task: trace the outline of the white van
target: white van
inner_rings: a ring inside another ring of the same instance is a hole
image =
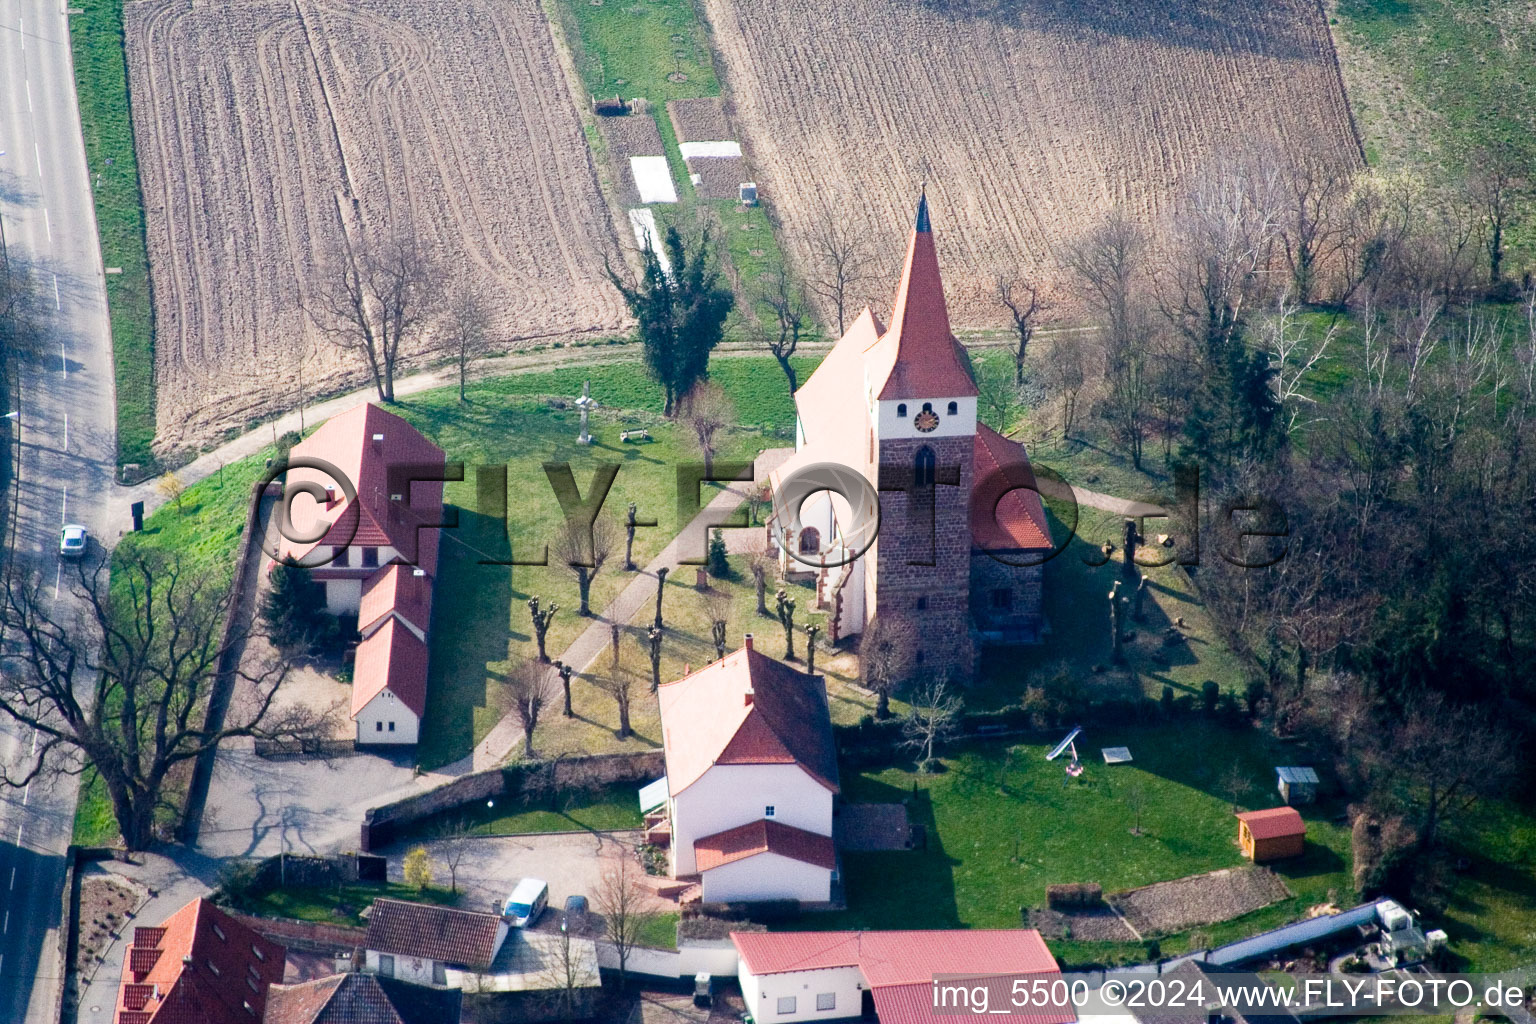
[[[503,916],[509,918],[512,926],[517,928],[530,927],[535,923],[547,905],[549,889],[545,881],[534,878],[525,878],[520,880],[504,904]]]

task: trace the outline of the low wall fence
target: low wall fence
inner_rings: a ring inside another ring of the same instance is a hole
[[[660,749],[636,753],[600,755],[525,762],[466,775],[437,788],[365,811],[361,826],[360,849],[369,853],[392,843],[418,822],[492,799],[506,799],[623,783],[648,782],[664,773],[664,757]]]

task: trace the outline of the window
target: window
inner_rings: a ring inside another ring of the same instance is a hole
[[[253,993],[259,993],[259,987],[257,983],[253,978],[247,977],[245,982]]]
[[[1013,595],[1011,589],[1005,588],[991,590],[990,596],[990,604],[993,609],[1005,610],[1011,608]]]
[[[258,961],[265,961],[265,954],[258,948],[253,945],[252,947],[252,952]]]
[[[935,454],[930,447],[924,446],[917,451],[914,461],[914,484],[918,487],[933,487],[935,476]]]
[[[765,808],[765,818],[773,818],[775,815],[775,805],[767,805]]]
[[[388,722],[388,731],[392,733],[395,731],[395,727],[396,723],[393,721]]]
[[[432,971],[433,984],[437,985],[446,986],[446,968],[443,962],[434,961]]]
[[[210,960],[205,960],[205,963],[210,972],[216,977],[220,976],[221,972],[217,965]]]
[[[350,564],[350,548],[344,546],[333,548],[334,552],[333,565],[337,567],[348,567]]]
[[[927,596],[921,596],[916,599],[916,609],[920,611],[926,610],[927,606]]]
[[[382,721],[376,721],[376,732],[383,732],[383,725]]]
[[[378,547],[363,547],[361,555],[361,567],[377,567],[378,563]]]
[[[227,941],[227,937],[219,925],[215,923],[216,924],[212,924],[211,929],[216,936],[221,941]]]
[[[819,993],[816,997],[816,1010],[821,1011],[832,1010],[836,1008],[836,997],[835,993]]]
[[[819,553],[820,549],[819,531],[814,527],[805,527],[801,532],[799,539],[799,553],[804,554],[814,554]]]
[[[393,978],[395,974],[395,960],[393,955],[385,954],[379,954],[379,973],[381,976]]]
[[[947,413],[952,416],[958,415],[958,403],[954,401],[948,402]]]
[[[777,1001],[777,1013],[782,1015],[795,1013],[797,1002],[796,997],[792,996],[780,997]]]
[[[897,416],[904,419],[907,415],[907,407],[905,403],[900,403],[897,407]]]
[[[253,1006],[247,1001],[243,1001],[243,1008],[254,1017],[256,1012]]]

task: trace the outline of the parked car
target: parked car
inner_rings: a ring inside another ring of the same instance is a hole
[[[89,541],[87,529],[83,526],[75,523],[62,526],[59,552],[61,557],[69,559],[77,559],[83,557],[87,550]]]
[[[517,884],[505,903],[503,915],[511,920],[512,926],[517,928],[532,927],[548,904],[548,886],[545,881],[534,878],[523,878]]]
[[[565,901],[560,926],[562,931],[580,934],[586,927],[588,908],[588,902],[586,897],[582,895],[570,895]]]

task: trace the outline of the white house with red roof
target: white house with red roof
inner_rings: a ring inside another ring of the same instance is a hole
[[[742,649],[659,689],[668,796],[666,802],[672,877],[698,877],[705,903],[791,899],[812,903],[829,902],[836,858],[833,840],[833,802],[840,788],[824,679],[798,671],[754,649],[750,633]]]
[[[933,980],[938,974],[972,978],[993,975],[1050,981],[1060,977],[1059,966],[1036,930],[960,930],[731,933],[739,956],[738,976],[747,1010],[761,1024],[876,1017],[883,1024],[947,1024],[956,1018],[954,1008],[944,1015],[935,1010]],[[1009,1015],[1008,1020],[1034,1024],[1069,1024],[1077,1019],[1070,1008]]]
[[[1041,556],[1052,547],[1046,516],[1024,448],[977,421],[978,391],[966,353],[951,333],[927,202],[921,198],[888,328],[867,307],[797,392],[797,452],[770,475],[776,498],[793,475],[822,463],[853,469],[879,493],[879,531],[872,547],[850,562],[859,528],[846,497],[823,489],[801,504],[798,529],[785,502],[776,502],[774,516],[784,535],[782,567],[816,574],[818,605],[831,611],[831,638],[858,633],[876,616],[902,618],[918,626],[914,661],[924,669],[970,676],[976,643],[1034,643],[1042,629]]]
[[[351,710],[357,744],[416,744],[425,709],[428,663],[428,643],[442,512],[444,452],[404,420],[370,402],[333,418],[293,449],[292,459],[315,459],[334,469],[302,465],[288,470],[286,487],[295,493],[288,507],[291,525],[279,542],[280,557],[308,567],[312,578],[324,586],[328,610],[334,615],[357,615],[361,640],[355,652]]]

